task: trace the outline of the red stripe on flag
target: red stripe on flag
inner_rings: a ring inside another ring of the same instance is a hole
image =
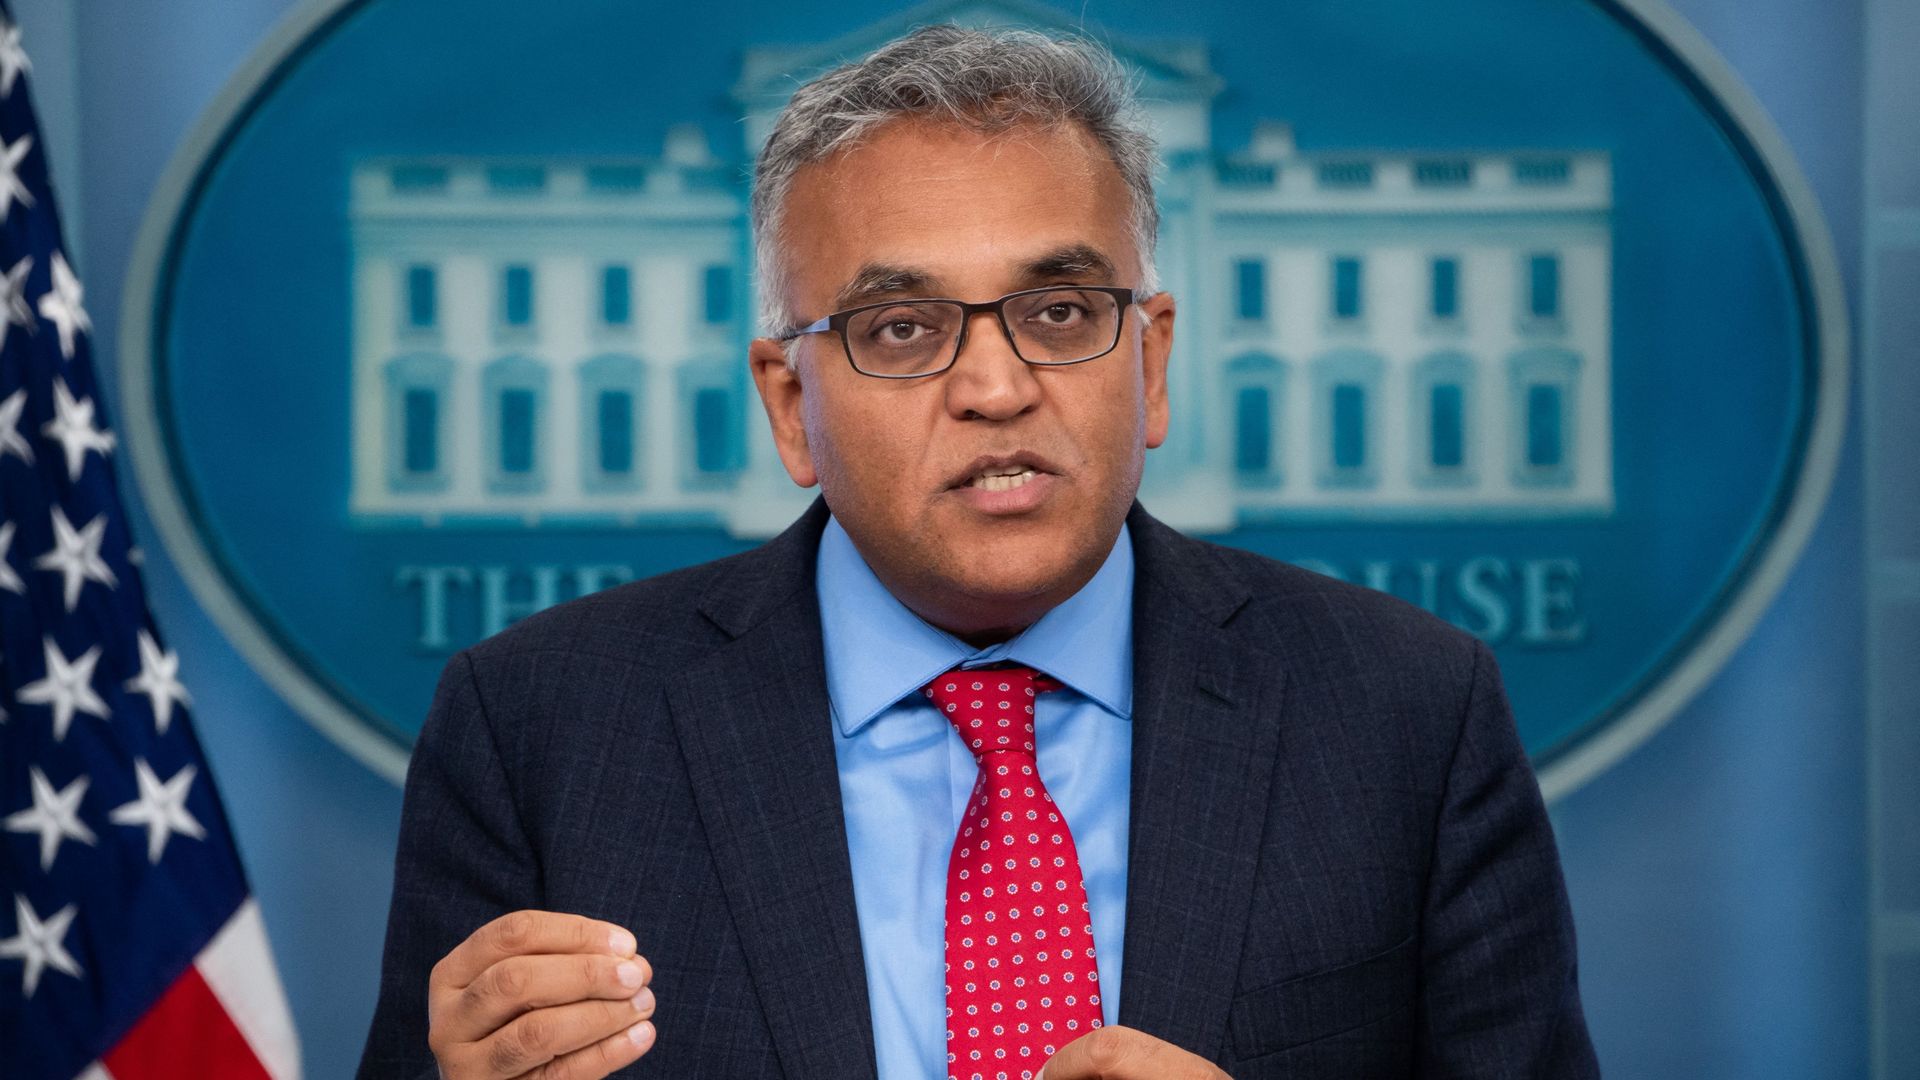
[[[189,967],[134,1027],[102,1060],[116,1080],[271,1080],[248,1044],[196,967]]]

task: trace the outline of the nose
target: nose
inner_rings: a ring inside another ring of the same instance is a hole
[[[949,413],[957,419],[1011,420],[1037,407],[1041,399],[1041,387],[1031,367],[1019,358],[997,317],[989,311],[972,314],[963,345],[946,379],[946,402]]]

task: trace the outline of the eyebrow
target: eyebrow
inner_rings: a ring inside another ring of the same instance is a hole
[[[1055,250],[1028,262],[1021,270],[1021,278],[1030,283],[1067,277],[1096,278],[1102,284],[1111,284],[1116,274],[1114,263],[1096,248],[1085,244],[1074,244]]]
[[[844,310],[889,297],[902,295],[941,296],[941,280],[936,274],[914,267],[883,263],[869,263],[862,266],[833,299],[833,310]],[[1096,248],[1085,244],[1073,244],[1046,253],[1028,261],[1019,268],[1018,279],[1028,285],[1065,278],[1093,278],[1103,283],[1111,283],[1116,273],[1113,262]]]
[[[836,295],[833,302],[833,310],[843,310],[885,297],[900,294],[936,295],[939,278],[929,272],[915,268],[889,264],[869,263],[862,266],[854,276]]]

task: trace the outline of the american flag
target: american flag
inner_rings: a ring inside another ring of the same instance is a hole
[[[189,698],[146,606],[133,540],[115,484],[115,439],[108,427],[91,356],[91,325],[80,284],[62,243],[46,162],[27,87],[30,65],[9,10],[0,2],[0,1079],[297,1077],[297,1042],[261,921],[188,715]]]

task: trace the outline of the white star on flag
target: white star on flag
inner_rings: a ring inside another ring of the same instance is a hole
[[[24,583],[11,566],[8,556],[17,525],[11,521],[0,525],[0,588],[18,594],[24,595],[25,591]]]
[[[56,547],[35,559],[34,568],[63,574],[65,608],[70,612],[74,610],[85,581],[92,580],[114,589],[119,584],[112,570],[101,557],[100,550],[107,518],[104,512],[77,531],[73,528],[60,505],[54,504],[51,511]]]
[[[17,175],[17,168],[33,145],[33,136],[28,133],[10,145],[0,139],[0,222],[5,222],[13,202],[17,201],[24,207],[31,207],[35,204],[32,194]]]
[[[18,26],[6,24],[0,19],[0,24],[5,26],[4,32],[0,34],[0,97],[10,96],[18,78],[22,73],[31,69],[31,64],[21,44],[21,31]]]
[[[43,637],[46,671],[44,678],[21,687],[16,696],[17,701],[28,704],[46,704],[52,707],[55,741],[63,741],[76,710],[105,720],[110,716],[107,706],[90,685],[94,669],[101,655],[101,647],[95,646],[70,663],[51,637]]]
[[[32,307],[28,302],[26,294],[26,279],[33,265],[33,256],[27,255],[22,257],[0,280],[0,307],[4,307],[4,322],[0,322],[0,347],[4,347],[7,337],[13,326],[26,327],[31,333],[37,326]]]
[[[25,961],[23,986],[25,996],[30,999],[35,993],[43,971],[48,967],[75,978],[81,977],[81,968],[66,950],[63,943],[70,925],[78,910],[77,905],[69,904],[51,917],[42,922],[24,896],[16,893],[17,936],[0,941],[0,958],[17,958]]]
[[[23,386],[0,402],[0,459],[10,452],[29,464],[34,460],[31,445],[18,431],[18,425],[27,401],[27,391]]]
[[[87,451],[98,451],[104,458],[116,445],[114,435],[94,426],[94,404],[91,398],[74,399],[64,380],[54,380],[56,418],[43,426],[42,434],[62,444],[71,481],[78,481],[84,468]]]
[[[73,356],[73,342],[76,331],[91,332],[90,318],[82,304],[84,290],[60,251],[56,250],[53,255],[51,288],[39,300],[38,308],[40,315],[54,323],[59,333],[63,357],[70,361]]]
[[[15,833],[38,833],[42,870],[50,871],[62,841],[70,839],[93,845],[97,838],[77,816],[80,803],[90,781],[84,774],[57,792],[38,767],[29,767],[33,807],[10,814],[5,821],[6,829]]]
[[[196,839],[204,839],[204,829],[184,806],[196,769],[194,765],[186,765],[167,781],[161,782],[144,759],[136,759],[136,776],[140,791],[140,798],[111,811],[112,822],[124,825],[144,825],[148,831],[148,849],[150,862],[158,865],[171,834],[176,833]]]
[[[117,471],[119,444],[89,305],[105,301],[77,271],[97,267],[66,251],[49,174],[49,147],[30,107],[45,73],[30,65],[10,9],[80,10],[88,5],[67,0],[0,0],[0,707],[0,780],[0,1080],[141,1075],[290,1080],[301,1075],[298,1039],[256,902],[247,883],[211,769],[193,733],[195,704],[181,685],[181,668],[147,604]]]
[[[127,690],[148,695],[155,717],[158,734],[166,734],[170,722],[174,701],[191,706],[191,699],[178,678],[179,660],[177,654],[170,650],[164,651],[144,627],[138,634],[138,643],[141,660],[141,674],[126,683]]]

